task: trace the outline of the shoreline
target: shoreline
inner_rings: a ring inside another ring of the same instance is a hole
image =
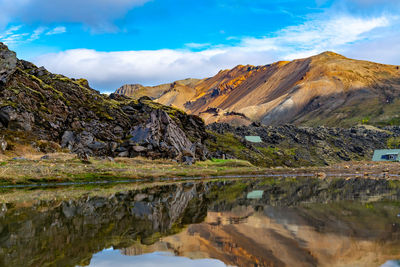
[[[0,188],[13,187],[29,187],[49,184],[49,186],[82,184],[87,184],[144,182],[207,179],[249,178],[253,176],[264,177],[288,177],[305,176],[323,179],[328,177],[349,178],[364,178],[394,180],[400,180],[400,163],[392,162],[344,162],[329,166],[301,167],[297,168],[283,167],[264,168],[255,166],[245,160],[220,160],[216,159],[196,162],[192,165],[180,164],[170,160],[153,160],[142,158],[123,158],[107,159],[91,158],[89,162],[83,162],[71,154],[61,153],[49,154],[46,159],[41,159],[42,155],[32,155],[28,158],[10,159],[12,158],[3,159],[0,163]]]

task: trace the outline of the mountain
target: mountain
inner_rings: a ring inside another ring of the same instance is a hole
[[[117,94],[129,96],[135,99],[138,99],[143,96],[147,96],[153,99],[157,99],[159,103],[165,103],[165,105],[173,105],[184,109],[184,105],[187,101],[187,99],[192,99],[195,95],[197,91],[193,88],[202,80],[189,78],[187,79],[173,82],[173,83],[164,84],[156,86],[144,86],[139,84],[125,85],[118,89],[115,93]]]
[[[282,61],[263,66],[240,65],[230,70],[224,70],[212,77],[172,89],[175,93],[171,93],[172,84],[167,89],[158,91],[158,95],[151,95],[155,101],[163,104],[177,106],[192,114],[200,115],[207,123],[218,122],[232,122],[236,124],[248,124],[252,121],[257,121],[267,125],[275,125],[288,123],[293,124],[311,126],[319,125],[348,127],[359,124],[384,125],[400,124],[400,73],[399,66],[387,65],[365,61],[350,59],[332,52],[325,52],[318,55],[307,58],[290,61]],[[150,95],[152,87],[141,87],[140,95]],[[126,93],[120,92],[133,97],[140,96],[134,90]],[[184,92],[185,97],[176,97],[179,92]]]
[[[108,156],[136,156],[140,155],[155,158],[171,158],[179,160],[189,160],[190,157],[204,159],[206,155],[206,150],[203,143],[207,136],[204,123],[200,118],[185,113],[177,109],[156,103],[145,97],[135,100],[118,95],[106,96],[91,88],[85,79],[73,79],[60,75],[51,73],[42,67],[38,67],[31,63],[17,58],[15,53],[9,50],[4,44],[0,43],[0,141],[9,149],[25,145],[33,145],[37,150],[45,152],[61,146],[79,154]]]
[[[88,155],[122,157],[144,156],[150,158],[169,158],[189,163],[196,159],[217,158],[237,158],[247,160],[258,166],[296,166],[327,165],[341,161],[369,159],[374,149],[397,145],[400,131],[398,126],[379,129],[370,126],[341,129],[322,127],[314,128],[291,126],[263,126],[258,123],[253,123],[247,127],[233,127],[228,124],[210,124],[207,129],[202,119],[197,116],[187,114],[180,109],[155,102],[145,96],[135,99],[117,94],[107,96],[91,88],[85,79],[73,79],[60,75],[51,73],[44,68],[17,58],[16,54],[0,43],[0,153],[5,150],[22,151],[28,146],[45,153],[66,149],[79,155]],[[302,60],[290,62],[280,62],[268,67],[239,66],[232,70],[222,71],[216,76],[205,80],[186,80],[164,85],[165,91],[157,100],[161,102],[185,108],[192,107],[191,113],[209,116],[207,121],[227,121],[239,124],[248,123],[251,115],[225,109],[223,105],[251,81],[255,83],[255,78],[267,68],[275,68],[275,73],[292,64],[298,65],[305,64]],[[361,112],[371,112],[372,108],[383,108],[383,115],[387,115],[388,106],[394,113],[397,109],[397,84],[386,82],[387,87],[369,87],[369,89],[351,89],[358,94],[349,92],[346,98],[361,101],[359,96],[371,96],[363,91],[389,96],[383,105],[372,106],[368,110],[368,101],[358,102]],[[264,143],[251,144],[244,139],[248,135],[259,135]],[[398,72],[397,67],[360,62],[364,64],[371,64],[370,70],[374,66],[393,71],[390,78]],[[213,108],[200,104],[207,99],[220,102],[219,107]],[[246,98],[257,94],[258,86],[252,93],[237,99],[237,106]],[[338,55],[319,55],[330,59],[335,56],[339,60],[348,60]],[[190,94],[196,95],[191,102],[187,103]],[[286,95],[296,96],[296,89]],[[351,112],[357,106],[346,106]],[[326,105],[333,102],[318,100]],[[299,85],[297,90],[306,90]],[[379,77],[384,74],[379,73],[373,77]],[[282,81],[276,80],[276,84],[282,84]],[[261,98],[257,97],[249,100],[254,101]]]

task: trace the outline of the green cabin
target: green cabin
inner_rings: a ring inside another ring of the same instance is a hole
[[[261,140],[260,136],[245,136],[245,140],[249,142],[256,143],[262,143],[262,138]]]
[[[256,190],[249,192],[247,195],[247,199],[261,199],[263,195],[264,191],[260,190]]]
[[[372,161],[385,161],[400,162],[400,149],[387,149],[385,150],[375,150]]]

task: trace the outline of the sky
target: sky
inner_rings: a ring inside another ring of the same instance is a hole
[[[111,248],[95,254],[92,258],[89,267],[107,267],[111,266],[126,267],[138,266],[143,267],[152,267],[156,266],[171,267],[188,267],[186,266],[195,267],[227,267],[224,263],[218,260],[214,259],[190,259],[188,258],[175,256],[167,252],[155,252],[141,255],[131,256],[122,255],[119,250],[115,250]]]
[[[92,87],[104,93],[112,92],[124,84],[156,85],[186,78],[203,78],[213,76],[220,70],[234,67],[239,64],[265,65],[276,61],[303,58],[330,50],[352,58],[368,60],[388,64],[400,65],[400,0],[203,0],[199,1],[183,0],[0,0],[0,42],[4,42],[22,59],[28,60],[53,72],[76,78],[87,78]]]

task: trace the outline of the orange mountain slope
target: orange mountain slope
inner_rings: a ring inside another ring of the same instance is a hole
[[[377,125],[400,124],[400,73],[399,66],[387,65],[364,61],[350,59],[332,52],[326,52],[309,58],[275,63],[263,66],[240,65],[230,70],[223,70],[213,77],[201,80],[194,80],[190,79],[176,82],[171,84],[152,87],[142,87],[138,90],[133,90],[129,92],[120,89],[116,92],[134,97],[148,95],[160,103],[179,107],[190,113],[199,115],[205,119],[207,123],[216,122],[233,122],[239,124],[244,124],[255,121],[274,125],[284,123],[307,125],[350,126],[362,123]]]

